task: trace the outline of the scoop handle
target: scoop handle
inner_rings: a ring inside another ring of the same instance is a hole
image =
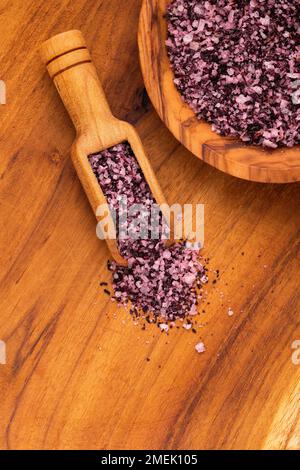
[[[54,36],[42,44],[40,50],[42,59],[57,89],[72,120],[78,134],[85,134],[91,130],[97,130],[97,123],[102,122],[102,124],[110,122],[114,119],[111,112],[103,90],[83,36],[80,30],[72,30]]]

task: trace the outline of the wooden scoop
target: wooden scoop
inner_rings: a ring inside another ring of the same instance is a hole
[[[108,204],[106,199],[88,161],[88,156],[126,141],[130,144],[157,204],[166,204],[166,201],[145,153],[142,143],[134,127],[128,123],[117,119],[112,115],[95,68],[93,64],[82,33],[76,29],[52,37],[41,45],[41,56],[71,118],[76,129],[77,135],[71,151],[73,163],[95,214],[99,205]],[[127,262],[120,254],[116,239],[105,239],[110,251],[116,262],[121,265],[126,266]],[[112,224],[112,216],[107,208],[108,223]],[[96,216],[100,222],[103,218]]]

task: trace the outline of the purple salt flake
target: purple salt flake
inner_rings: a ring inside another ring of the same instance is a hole
[[[239,104],[244,104],[251,100],[251,97],[249,96],[245,96],[241,94],[242,95],[240,95],[236,98],[236,102]]]
[[[187,45],[188,44],[190,44],[193,40],[193,33],[190,33],[186,35],[183,38],[183,43]]]
[[[268,139],[263,139],[263,144],[265,147],[274,148],[272,149],[277,148],[277,144],[273,142]]]
[[[197,277],[193,274],[189,273],[185,275],[183,279],[185,283],[190,284],[188,285],[192,285],[195,282],[196,278]]]
[[[163,323],[159,324],[159,329],[160,327],[161,331],[168,332],[169,330],[169,326],[167,324]]]

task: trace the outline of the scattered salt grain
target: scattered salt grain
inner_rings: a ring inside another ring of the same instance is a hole
[[[228,310],[228,316],[230,316],[230,317],[234,315],[234,311],[230,308]]]
[[[203,342],[200,342],[196,344],[195,347],[196,351],[199,353],[204,353],[206,350],[205,346]]]
[[[161,331],[167,332],[169,331],[169,327],[168,325],[164,323],[161,323],[160,322],[159,327]]]

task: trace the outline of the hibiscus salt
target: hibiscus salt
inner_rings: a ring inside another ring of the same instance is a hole
[[[168,248],[162,238],[164,232],[162,215],[158,214],[159,235],[157,239],[137,239],[133,236],[126,239],[119,236],[122,227],[117,226],[119,248],[122,256],[128,260],[128,267],[122,267],[113,262],[109,262],[109,267],[113,277],[114,299],[119,303],[125,305],[130,303],[132,314],[136,316],[144,315],[153,322],[161,321],[160,326],[161,330],[167,332],[169,328],[166,322],[193,315],[197,312],[197,306],[202,284],[206,282],[206,272],[199,260],[199,250],[187,248],[184,242],[176,243]],[[128,210],[135,204],[142,204],[146,215],[150,212],[155,201],[129,144],[125,142],[102,152],[90,156],[89,160],[94,173],[112,209],[117,213],[122,209],[122,202],[126,196]],[[129,217],[127,223],[132,223],[134,219]]]
[[[270,148],[285,146],[290,147],[300,143],[300,4],[299,0],[171,0],[167,13],[168,29],[167,50],[175,77],[174,82],[183,98],[195,112],[198,118],[211,122],[213,131],[225,136],[236,136],[246,143],[260,145]]]

